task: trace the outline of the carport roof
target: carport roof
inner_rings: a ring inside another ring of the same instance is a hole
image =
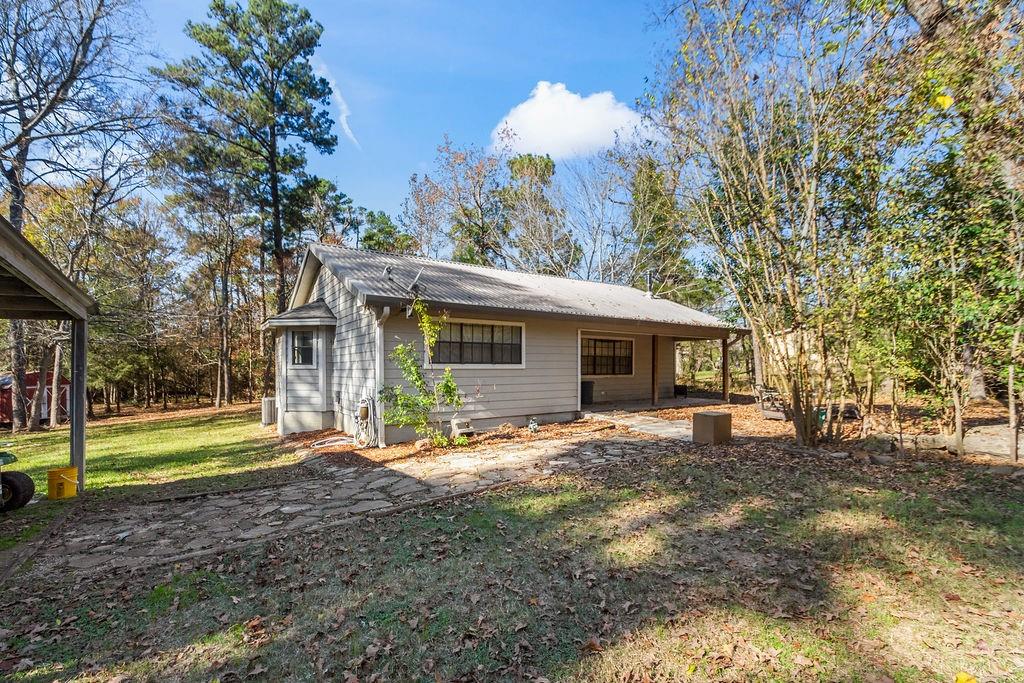
[[[17,319],[85,319],[98,309],[96,302],[79,288],[58,269],[4,218],[0,217],[0,318]]]
[[[98,311],[97,303],[70,280],[5,219],[0,218],[0,318],[15,319],[50,319],[71,320],[71,363],[70,418],[71,426],[70,463],[77,468],[78,490],[83,490],[85,483],[85,439],[88,317]]]
[[[366,304],[403,305],[417,295],[430,306],[496,312],[514,312],[588,320],[605,320],[701,329],[715,337],[744,330],[708,314],[627,286],[519,272],[415,256],[388,254],[331,245],[317,244],[310,246],[303,264],[302,274],[292,300],[293,305],[308,296],[317,268],[308,268],[311,256],[341,280],[345,286]]]

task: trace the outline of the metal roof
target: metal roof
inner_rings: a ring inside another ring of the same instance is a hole
[[[322,299],[318,299],[312,302],[286,310],[267,319],[263,327],[297,326],[306,325],[334,324],[336,320],[334,313]]]
[[[316,244],[309,247],[310,253],[353,292],[367,303],[406,303],[415,295],[429,304],[442,307],[525,312],[551,316],[661,324],[714,329],[720,331],[743,331],[713,316],[665,299],[650,296],[644,291],[626,286],[527,273],[416,256],[388,254],[332,245]]]

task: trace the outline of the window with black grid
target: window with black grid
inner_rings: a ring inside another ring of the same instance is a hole
[[[292,353],[291,364],[297,366],[314,366],[315,348],[314,333],[310,331],[292,331]]]
[[[449,322],[442,325],[432,353],[432,361],[437,364],[478,365],[522,365],[522,327],[515,325],[505,325]]]
[[[633,371],[633,340],[589,338],[582,338],[581,343],[581,374],[586,376],[615,375],[631,375]]]

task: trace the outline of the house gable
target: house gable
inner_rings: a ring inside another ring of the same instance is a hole
[[[375,373],[377,317],[373,309],[361,304],[358,298],[344,286],[343,282],[326,268],[317,268],[317,275],[305,296],[322,301],[331,309],[336,320],[331,336],[329,353],[330,369],[328,384],[328,402],[334,412],[334,422],[336,427],[350,433],[356,432],[359,400],[375,396]]]

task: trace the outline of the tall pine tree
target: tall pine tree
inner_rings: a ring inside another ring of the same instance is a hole
[[[250,165],[250,172],[258,181],[252,193],[269,213],[269,231],[264,237],[264,248],[272,254],[276,270],[276,310],[283,311],[287,304],[287,278],[286,225],[283,214],[286,191],[295,179],[301,177],[306,162],[304,145],[329,155],[336,147],[337,137],[331,133],[332,121],[328,109],[331,93],[329,81],[315,74],[310,62],[324,28],[313,20],[306,9],[282,0],[250,0],[247,6],[215,0],[210,4],[208,23],[186,23],[186,34],[200,46],[199,54],[156,71],[183,99],[171,104],[174,115],[195,129],[240,149]],[[233,125],[225,132],[218,123],[225,119]]]

